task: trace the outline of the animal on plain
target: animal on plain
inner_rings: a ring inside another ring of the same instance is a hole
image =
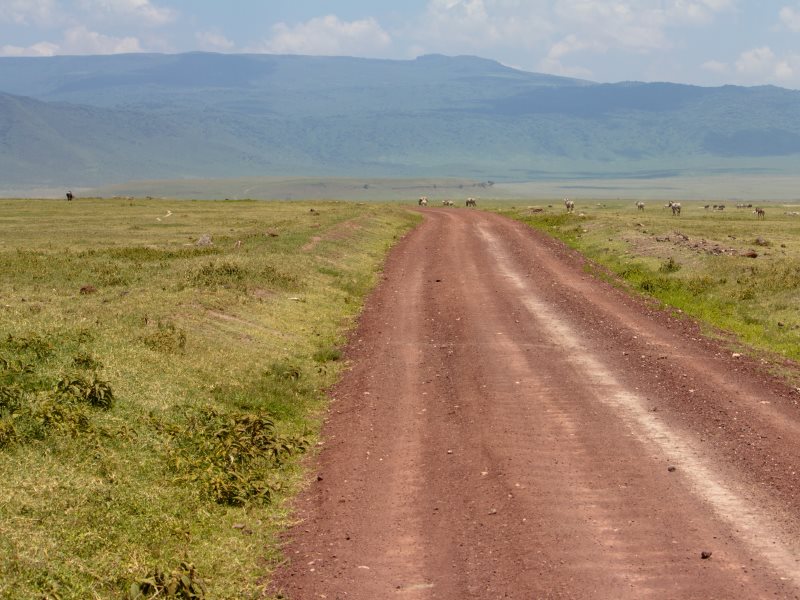
[[[753,211],[757,216],[757,218],[762,219],[766,218],[765,217],[765,209],[758,207]]]
[[[466,206],[469,207],[476,207],[476,202],[475,198],[468,198],[466,201]]]
[[[427,206],[428,202],[428,200],[427,196],[423,196],[419,198],[418,203],[419,206]]]
[[[671,208],[673,216],[680,216],[681,210],[681,204],[677,202],[669,201],[665,208]]]
[[[69,190],[66,194],[66,200],[68,201],[72,201],[74,197],[73,193],[70,191]]]
[[[453,200],[442,200],[442,205],[445,206],[454,206],[454,204]]]
[[[564,202],[566,209],[567,212],[570,213],[574,211],[575,205],[574,201],[567,198],[564,198]]]
[[[644,211],[645,206],[644,202],[638,201],[636,204],[637,210],[642,211]]]

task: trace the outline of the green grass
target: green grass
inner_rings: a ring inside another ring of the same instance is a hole
[[[340,349],[388,249],[418,218],[397,206],[345,203],[165,201],[128,200],[0,201],[0,377],[0,598],[78,598],[162,597],[166,590],[210,598],[260,598],[279,555],[275,537],[288,518],[284,499],[298,487],[298,458],[315,446],[325,389],[335,381],[343,366]],[[212,247],[194,245],[203,234],[212,235]]]
[[[658,202],[649,202],[644,212],[637,212],[633,201],[577,201],[574,215],[566,215],[560,201],[538,203],[544,211],[535,213],[528,209],[496,203],[495,209],[559,238],[617,276],[632,290],[654,298],[707,324],[710,334],[717,330],[733,333],[737,342],[777,359],[783,357],[800,361],[800,314],[797,310],[800,285],[800,217],[784,214],[798,210],[797,204],[757,203],[767,211],[765,220],[757,220],[752,209],[738,209],[730,202],[722,212],[703,209],[705,203],[684,201],[681,217],[675,217]],[[604,276],[604,271],[590,266],[598,276]],[[758,254],[754,259],[744,255],[751,250]]]

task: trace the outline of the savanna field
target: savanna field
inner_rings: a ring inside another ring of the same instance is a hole
[[[325,392],[346,366],[340,351],[390,247],[421,218],[408,203],[209,201],[118,199],[108,200],[0,200],[0,491],[0,598],[246,598],[265,597],[270,570],[282,559],[276,537],[291,519],[286,500],[301,485],[301,458],[314,452],[326,403]],[[709,334],[726,336],[733,352],[755,352],[782,369],[781,358],[800,359],[800,221],[798,204],[757,203],[766,210],[764,219],[729,202],[724,211],[705,210],[702,203],[684,201],[680,218],[653,201],[638,212],[633,201],[576,200],[576,212],[567,215],[561,201],[479,201],[479,207],[498,211],[560,238],[593,260],[589,270],[705,322]]]
[[[763,352],[765,361],[780,363],[782,357],[800,360],[800,203],[776,203],[758,202],[737,209],[737,202],[724,202],[724,210],[714,210],[712,202],[683,201],[680,216],[673,216],[663,201],[645,202],[644,210],[638,211],[634,201],[577,201],[574,213],[567,216],[561,203],[532,202],[530,206],[499,209],[504,213],[559,238],[591,259],[589,270],[600,278],[612,273],[634,292],[650,296],[705,323],[707,334],[729,338],[733,347],[740,343]],[[763,219],[754,212],[756,208],[764,209]]]
[[[274,535],[286,518],[281,500],[297,483],[297,458],[315,447],[324,394],[342,367],[339,349],[389,246],[419,218],[395,207],[346,203],[172,202],[127,200],[0,201],[0,522],[0,598],[71,598],[162,597],[170,591],[188,597],[226,598],[259,596],[276,558]],[[197,244],[207,234],[212,245]]]

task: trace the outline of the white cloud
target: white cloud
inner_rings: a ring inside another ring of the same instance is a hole
[[[733,0],[619,0],[615,1],[587,0],[556,0],[554,10],[561,26],[569,26],[580,31],[582,35],[596,41],[589,47],[594,47],[599,44],[609,49],[618,48],[626,51],[647,52],[668,48],[672,45],[667,30],[671,28],[683,26],[701,26],[711,24],[717,14],[733,9]]]
[[[702,25],[712,22],[716,14],[729,10],[733,8],[733,2],[730,0],[672,0],[666,3],[664,10],[665,17],[668,22],[695,24]]]
[[[0,0],[0,22],[11,23],[17,25],[44,25],[52,22],[55,18],[56,8],[54,0]]]
[[[282,22],[272,27],[272,37],[250,50],[260,52],[283,54],[334,55],[348,55],[371,56],[382,55],[391,44],[392,38],[380,25],[377,21],[371,18],[352,21],[343,21],[333,14],[292,26]]]
[[[718,74],[726,74],[730,72],[730,65],[726,63],[719,61],[714,60],[710,60],[705,62],[700,66],[703,70]]]
[[[212,51],[231,51],[235,46],[234,42],[228,39],[223,35],[213,32],[209,32],[196,32],[195,37],[200,46],[200,49]]]
[[[780,11],[779,16],[782,23],[790,30],[794,32],[800,32],[800,7],[796,8],[793,8],[789,6],[785,6]]]
[[[563,63],[563,59],[571,54],[580,52],[594,48],[595,50],[602,51],[603,49],[589,41],[579,38],[575,34],[570,34],[558,42],[551,46],[546,57],[539,62],[538,69],[545,72],[558,75],[583,78],[592,78],[591,70],[581,67],[568,66]]]
[[[0,48],[0,55],[7,56],[49,56],[69,54],[74,55],[103,54],[132,53],[143,51],[139,41],[136,37],[115,38],[92,31],[82,26],[69,28],[64,34],[63,40],[59,44],[45,41],[26,47],[7,45]]]
[[[0,56],[11,57],[20,57],[24,56],[41,57],[47,57],[57,55],[60,46],[47,42],[41,42],[27,47],[23,47],[8,45],[0,47]]]
[[[81,25],[70,29],[65,33],[63,49],[65,53],[76,54],[111,54],[141,52],[142,50],[138,39],[134,37],[115,38],[91,31]]]
[[[764,46],[759,48],[752,49],[742,53],[736,63],[736,68],[739,73],[748,76],[752,75],[757,76],[761,76],[767,74],[772,68],[776,59],[774,52],[768,47]]]
[[[800,83],[800,55],[790,55],[782,57],[777,56],[771,48],[765,46],[747,51],[742,53],[736,63],[736,69],[739,74],[746,82],[769,82],[783,84]]]
[[[412,39],[422,52],[445,51],[449,54],[474,52],[489,48],[519,48],[530,49],[540,45],[552,34],[553,28],[547,17],[549,1],[537,0],[430,0],[424,13],[417,25],[402,34]]]
[[[138,21],[150,26],[163,26],[177,19],[177,12],[169,8],[163,8],[154,4],[149,0],[80,0],[80,6],[94,18],[117,18],[121,17]]]

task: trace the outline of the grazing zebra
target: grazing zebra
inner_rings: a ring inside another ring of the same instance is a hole
[[[445,206],[454,206],[454,201],[452,200],[442,200],[442,205]]]
[[[476,202],[475,198],[471,198],[471,197],[466,200],[466,206],[469,207],[476,207]]]
[[[418,203],[419,206],[427,206],[428,202],[428,200],[427,196],[423,196],[419,198]]]
[[[765,217],[765,210],[762,208],[758,207],[753,211],[757,216],[757,218],[762,219],[766,218]]]
[[[570,213],[574,211],[575,206],[574,201],[567,198],[564,198],[564,202],[567,212]]]
[[[69,190],[66,194],[66,200],[68,201],[72,201],[74,197],[72,192],[70,191]]]
[[[669,203],[664,207],[667,208],[671,208],[673,216],[680,216],[681,210],[681,204],[677,202],[669,201]]]
[[[644,202],[638,201],[636,204],[637,209],[640,211],[644,211],[645,206]]]

